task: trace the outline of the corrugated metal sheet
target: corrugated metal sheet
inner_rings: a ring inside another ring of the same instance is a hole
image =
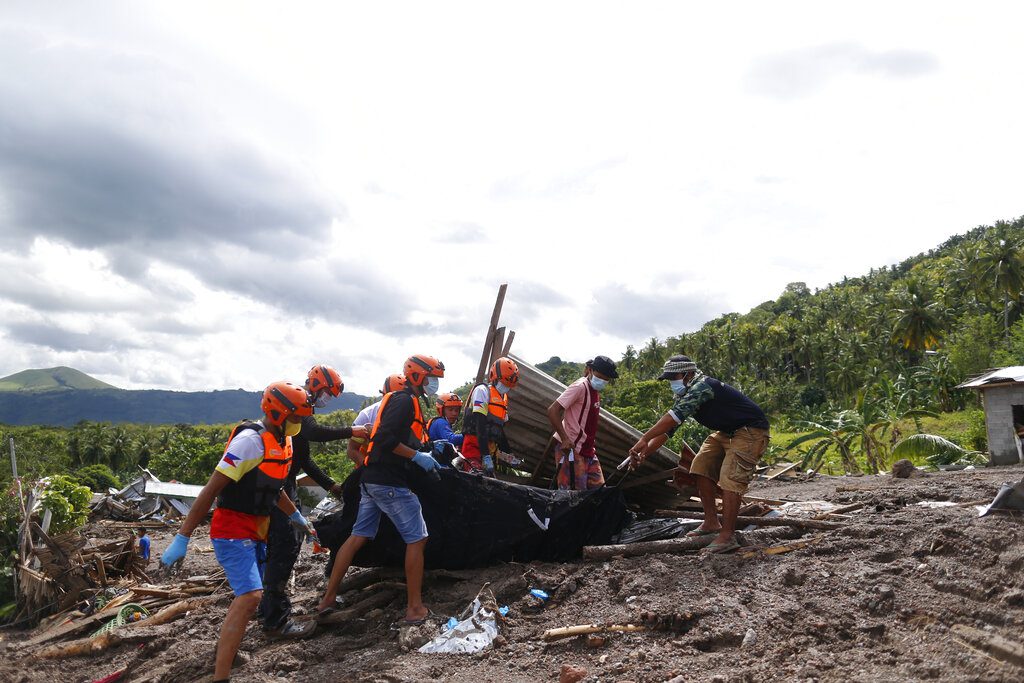
[[[956,388],[983,388],[988,385],[996,384],[1017,383],[1024,382],[1024,366],[1011,366],[991,371],[982,375],[959,384]]]
[[[145,481],[145,494],[162,496],[167,498],[188,499],[195,499],[199,494],[203,487],[196,485],[151,481]]]

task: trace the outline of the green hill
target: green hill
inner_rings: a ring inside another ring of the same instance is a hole
[[[45,391],[65,389],[114,389],[118,388],[94,378],[84,373],[69,367],[60,366],[55,368],[25,370],[0,379],[0,391]]]

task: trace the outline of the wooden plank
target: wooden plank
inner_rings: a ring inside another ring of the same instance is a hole
[[[776,468],[776,470],[769,474],[765,476],[765,480],[773,480],[780,476],[789,472],[797,467],[799,463],[790,463],[780,468]]]
[[[503,349],[505,333],[505,327],[502,326],[496,329],[494,335],[490,352],[489,366],[495,362],[501,355],[501,350]]]
[[[508,332],[505,343],[503,347],[500,356],[508,356],[515,336],[515,332],[516,331],[512,330]]]
[[[738,527],[750,525],[759,526],[786,526],[798,528],[824,529],[829,530],[841,528],[845,525],[834,522],[801,518],[779,516],[775,517],[765,517],[737,516],[736,523]],[[653,513],[653,517],[665,518],[704,519],[703,513],[672,510],[657,510]]]
[[[482,354],[481,359],[475,379],[474,386],[484,381],[489,360],[495,332],[496,331],[508,285],[505,283],[500,286],[491,318],[489,323]]]

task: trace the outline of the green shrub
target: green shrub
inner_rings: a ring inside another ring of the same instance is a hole
[[[44,481],[42,503],[44,509],[50,509],[52,517],[49,529],[51,534],[59,534],[68,532],[84,524],[88,517],[91,492],[87,487],[78,484],[69,477],[62,475],[55,475]]]
[[[75,477],[82,485],[86,486],[95,493],[106,493],[111,488],[120,489],[122,485],[111,469],[107,465],[99,464],[95,464],[81,468],[75,472]]]

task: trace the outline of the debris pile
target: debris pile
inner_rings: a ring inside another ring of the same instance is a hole
[[[123,521],[166,520],[182,517],[188,514],[192,503],[201,490],[202,486],[183,484],[176,482],[161,482],[149,469],[142,468],[142,474],[119,491],[112,491],[106,495],[97,495],[91,504],[92,518]]]

